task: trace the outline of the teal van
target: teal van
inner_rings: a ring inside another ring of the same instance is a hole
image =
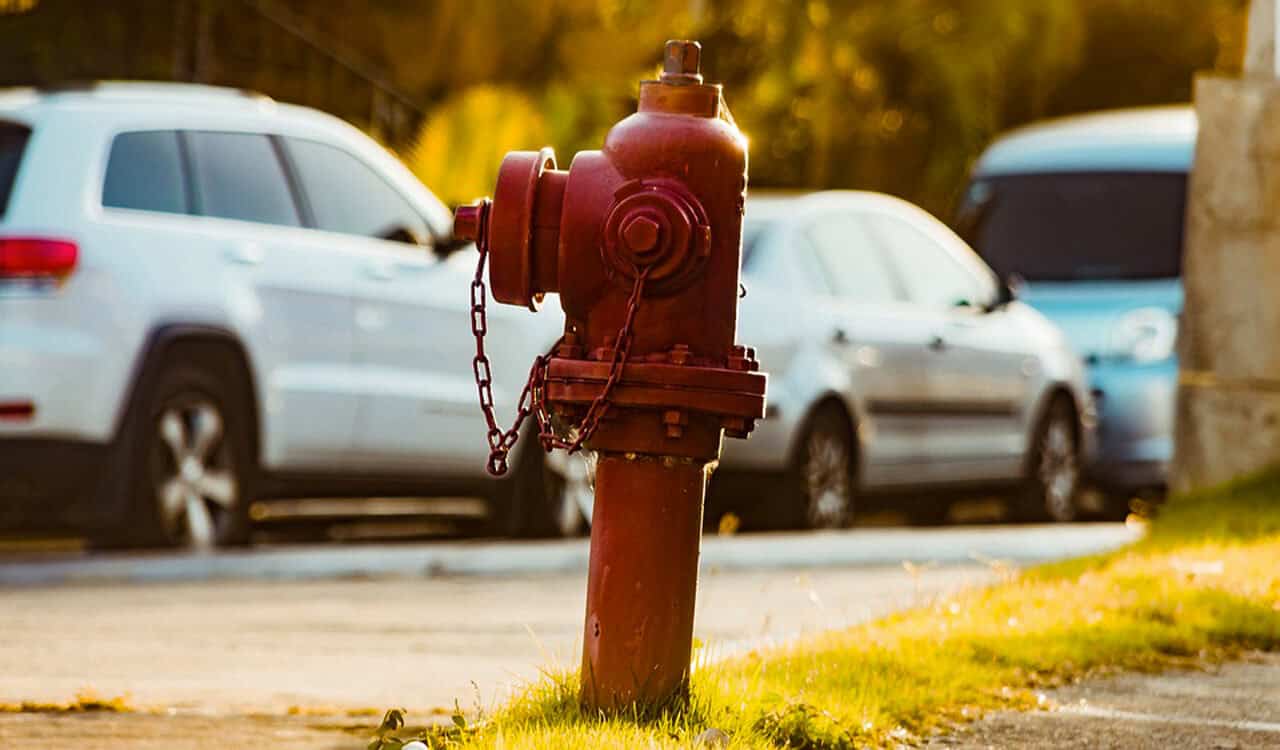
[[[1056,120],[1014,131],[998,139],[977,162],[955,223],[988,265],[1018,286],[1020,298],[1059,325],[1085,362],[1099,417],[1095,457],[1086,469],[1087,479],[1118,507],[1135,494],[1164,490],[1170,460],[1178,367],[1175,347],[1184,291],[1180,281],[1187,182],[1195,150],[1198,123],[1190,106],[1108,112]]]

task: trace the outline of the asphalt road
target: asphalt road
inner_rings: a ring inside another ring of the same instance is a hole
[[[1161,674],[1126,674],[1090,680],[1046,693],[1046,712],[996,712],[950,736],[936,738],[925,746],[932,749],[985,750],[992,748],[1055,748],[1059,750],[1098,750],[1102,748],[1123,748],[1127,750],[1164,750],[1168,748],[1202,748],[1209,750],[1280,749],[1280,655],[1246,654],[1244,661],[1208,667],[1205,671],[1172,671]]]
[[[65,701],[86,687],[106,696],[125,694],[138,706],[204,713],[285,712],[292,706],[356,709],[397,705],[420,710],[491,705],[547,667],[573,668],[577,663],[585,598],[585,541],[537,544],[447,543],[380,546],[286,547],[212,556],[72,556],[32,561],[0,560],[0,656],[0,702]],[[998,526],[924,530],[860,530],[841,533],[707,538],[704,550],[696,626],[707,659],[877,617],[959,587],[982,585],[996,578],[1005,560],[1028,561],[1095,552],[1133,538],[1122,525],[1078,525],[1065,527]]]

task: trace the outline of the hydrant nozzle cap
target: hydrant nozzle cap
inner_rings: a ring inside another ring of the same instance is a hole
[[[698,42],[690,40],[670,40],[665,44],[664,65],[661,81],[668,83],[692,83],[701,84],[703,80],[700,69],[701,46]]]
[[[487,199],[474,204],[460,206],[455,210],[453,230],[454,237],[461,240],[474,241],[479,241],[483,231],[483,224],[487,217],[490,202]]]

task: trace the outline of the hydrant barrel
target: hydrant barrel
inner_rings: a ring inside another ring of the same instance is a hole
[[[624,710],[631,706],[660,707],[685,695],[691,653],[699,550],[705,488],[705,463],[683,460],[641,459],[605,454],[597,465],[582,673],[583,700],[590,706],[605,711]]]

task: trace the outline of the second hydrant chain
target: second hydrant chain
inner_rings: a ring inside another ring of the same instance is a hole
[[[536,357],[517,403],[517,414],[511,427],[505,431],[499,425],[493,399],[491,364],[485,350],[484,342],[487,331],[487,289],[483,279],[488,253],[487,238],[482,236],[476,243],[479,253],[476,272],[471,285],[471,328],[477,345],[473,365],[481,409],[487,424],[487,440],[490,450],[486,468],[491,475],[502,476],[509,471],[508,455],[518,441],[520,428],[530,415],[534,415],[538,421],[540,442],[545,450],[564,449],[571,453],[578,451],[594,432],[610,407],[609,398],[620,379],[628,357],[633,335],[632,329],[642,296],[648,269],[637,269],[623,324],[615,341],[609,376],[602,391],[591,403],[580,425],[567,431],[572,439],[561,438],[555,431],[550,414],[545,405],[545,384],[546,370],[552,356],[563,340],[558,340],[546,354]]]

